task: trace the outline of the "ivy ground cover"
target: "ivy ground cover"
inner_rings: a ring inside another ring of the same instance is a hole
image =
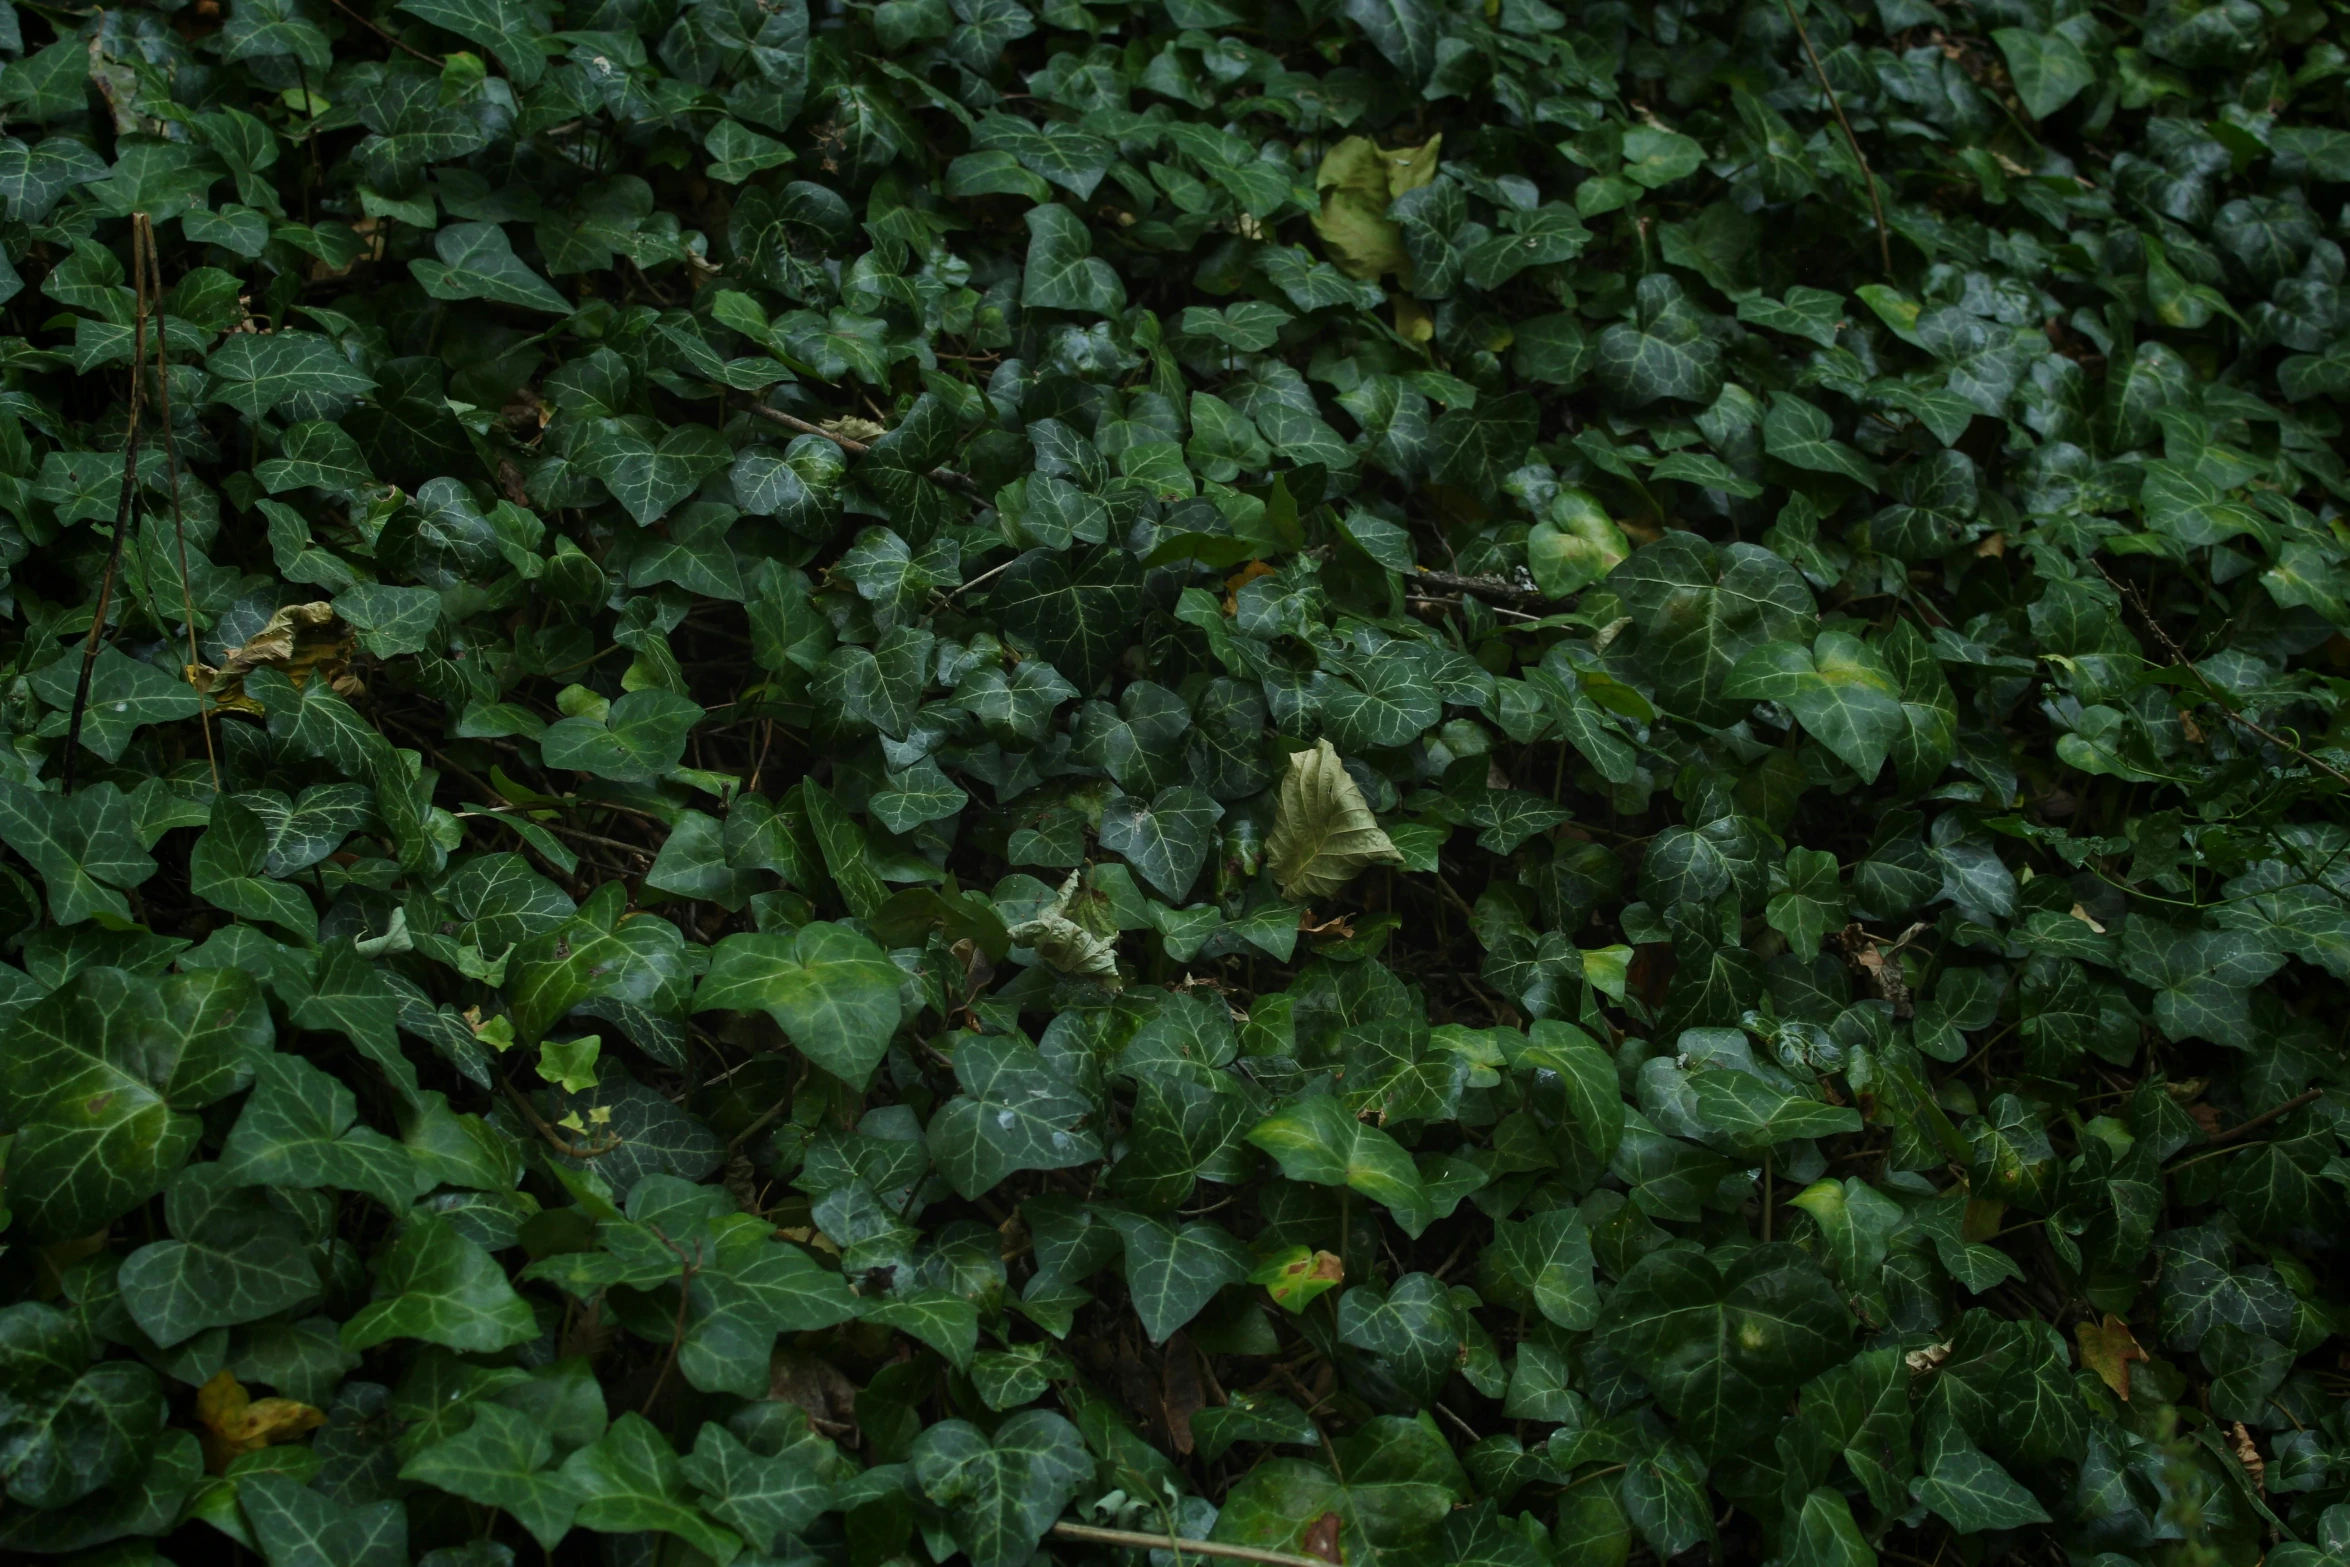
[[[2350,562],[2343,10],[2323,0],[162,0],[119,10],[0,4],[0,1556],[101,1567],[1030,1567],[1662,1567],[2350,1567],[2350,1070]]]

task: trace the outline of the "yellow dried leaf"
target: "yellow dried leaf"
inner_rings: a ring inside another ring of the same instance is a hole
[[[257,668],[281,670],[298,687],[316,674],[342,695],[357,694],[359,682],[347,672],[355,641],[353,629],[336,614],[331,603],[322,601],[281,607],[259,632],[225,656],[219,668],[197,664],[186,669],[191,684],[219,707],[260,715],[263,707],[243,693],[244,678]]]
[[[2076,1325],[2075,1333],[2083,1366],[2092,1371],[2126,1402],[2130,1397],[2130,1362],[2148,1360],[2149,1356],[2137,1342],[2128,1324],[2112,1313],[2106,1313],[2101,1324],[2084,1321]]]
[[[325,1414],[315,1407],[278,1396],[254,1401],[229,1370],[224,1367],[199,1389],[195,1411],[202,1428],[200,1437],[209,1473],[222,1474],[232,1459],[279,1442],[297,1439],[324,1424]]]

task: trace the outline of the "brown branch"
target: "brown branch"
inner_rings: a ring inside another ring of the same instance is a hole
[[[1186,1554],[1266,1564],[1266,1567],[1331,1567],[1323,1558],[1211,1541],[1182,1539],[1169,1535],[1156,1535],[1139,1531],[1103,1528],[1067,1522],[1055,1522],[1050,1532],[1055,1537],[1079,1542],[1135,1549],[1172,1550],[1179,1558]]]
[[[171,494],[178,569],[182,581],[189,659],[186,675],[193,686],[200,661],[196,610],[193,602],[179,470],[169,390],[169,369],[165,330],[160,328],[156,335],[156,353],[159,415]],[[148,282],[157,297],[158,315],[161,303],[160,264],[151,220],[142,213],[134,215],[133,242],[145,255]],[[216,795],[221,791],[222,781],[212,728],[210,704],[200,701],[199,717]]]
[[[2203,1147],[2209,1148],[2233,1142],[2280,1119],[2289,1114],[2314,1102],[2323,1096],[2325,1089],[2319,1088],[2309,1090],[2238,1125],[2212,1134]]]
[[[374,21],[358,12],[344,0],[331,0],[332,4],[387,43],[408,53],[413,57],[438,69],[445,69],[446,61],[420,50],[392,34]]]
[[[2127,596],[2145,624],[2162,643],[2175,664],[2193,674],[2211,705],[2217,706],[2230,721],[2280,750],[2297,757],[2350,788],[2350,776],[2315,757],[2294,741],[2276,735],[2237,711],[2154,616],[2150,606],[2135,584],[2117,580],[2095,559],[2090,562],[2116,592]]]
[[[853,455],[862,455],[871,450],[870,444],[844,436],[761,403],[751,404],[752,413],[795,431],[824,438]],[[985,494],[976,480],[962,473],[942,467],[930,469],[926,476],[933,482],[981,498]]]
[[[1864,176],[1879,239],[1881,267],[1889,282],[1893,273],[1889,245],[1889,231],[1876,179],[1805,27],[1792,0],[1780,0],[1798,36],[1835,118]]]
[[[599,1158],[622,1145],[623,1139],[616,1134],[605,1141],[584,1147],[572,1144],[538,1113],[525,1096],[508,1080],[501,1077],[501,1085],[515,1105],[544,1140],[559,1153],[567,1157],[583,1160]]]
[[[135,299],[134,352],[131,364],[125,434],[124,467],[113,534],[97,591],[91,626],[85,640],[66,734],[61,777],[66,794],[74,790],[79,748],[96,660],[103,642],[114,587],[120,572],[127,539],[138,523],[138,455],[150,293],[146,252],[134,242],[132,259]],[[148,220],[146,212],[133,213],[134,229]]]
[[[680,1296],[673,1329],[673,1335],[657,1377],[638,1413],[648,1416],[655,1405],[679,1356],[690,1297],[690,1285],[701,1265],[695,1258],[690,1257],[667,1236],[658,1225],[652,1225],[652,1233],[679,1258],[681,1265],[679,1285]]]
[[[1473,595],[1481,599],[1515,605],[1547,606],[1554,601],[1530,584],[1515,583],[1499,576],[1487,575],[1469,575],[1421,567],[1410,580]]]

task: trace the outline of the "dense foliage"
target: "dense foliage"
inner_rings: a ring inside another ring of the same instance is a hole
[[[1705,1550],[1757,1564],[2350,1567],[2348,739],[2346,81],[2333,0],[1040,0],[198,0],[116,11],[0,6],[0,610],[0,1150],[0,1554],[332,1567],[527,1563],[1197,1566],[1116,1530],[1370,1567],[1602,1567]]]

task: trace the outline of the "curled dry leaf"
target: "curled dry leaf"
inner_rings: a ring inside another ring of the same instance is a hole
[[[1332,896],[1372,864],[1400,863],[1403,857],[1377,820],[1329,739],[1322,739],[1311,751],[1293,752],[1279,794],[1273,830],[1266,843],[1266,858],[1282,894],[1292,902]]]

